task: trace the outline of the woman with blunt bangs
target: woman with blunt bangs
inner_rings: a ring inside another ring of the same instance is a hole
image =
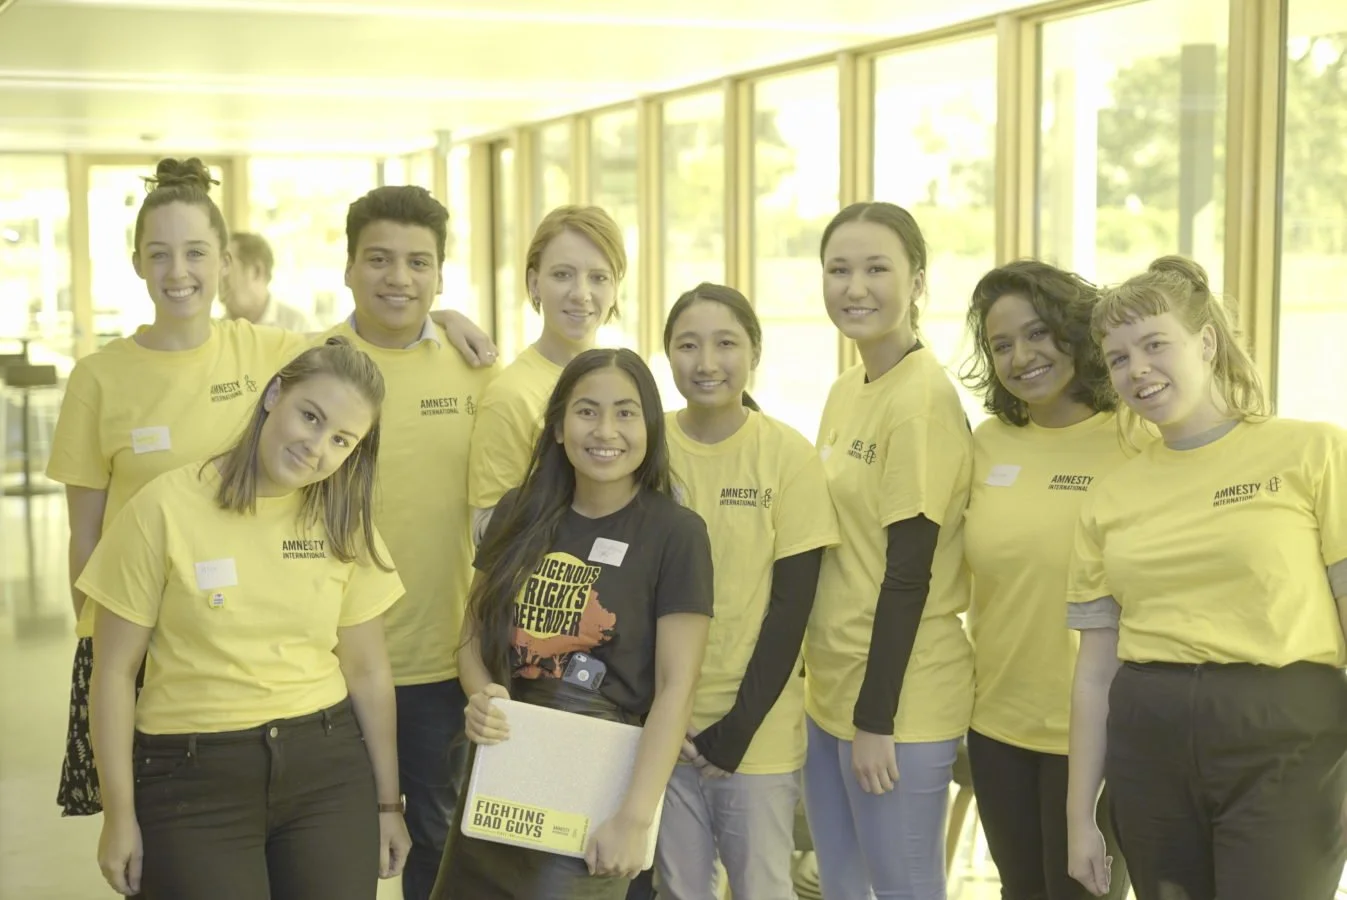
[[[799,663],[802,642],[814,600],[823,551],[839,541],[823,466],[810,443],[790,427],[762,413],[744,389],[762,351],[762,328],[749,300],[728,286],[703,284],[681,296],[669,312],[663,340],[676,385],[688,407],[666,415],[672,465],[684,505],[703,516],[713,540],[716,608],[686,741],[669,787],[657,851],[661,895],[672,900],[696,900],[717,895],[717,858],[725,865],[732,896],[784,900],[794,897],[791,874],[795,824],[806,745],[803,710],[805,689]]]
[[[455,826],[432,896],[434,900],[482,900],[491,896],[525,900],[620,900],[642,867],[655,816],[686,735],[712,611],[712,559],[705,523],[672,499],[663,412],[653,376],[640,358],[628,350],[589,350],[568,363],[552,391],[522,485],[501,499],[479,550],[459,657],[460,679],[469,698],[465,731],[475,746],[509,740],[509,724],[492,699],[504,698],[643,727],[635,768],[619,811],[609,821],[592,823],[584,860],[470,838]],[[586,601],[576,628],[561,632],[541,604],[559,571],[584,580],[568,586]],[[602,668],[602,678],[578,678],[571,665],[579,652]],[[565,748],[543,745],[532,749],[539,770]]]
[[[868,900],[872,897],[941,900],[946,896],[944,845],[949,785],[958,746],[967,729],[972,705],[973,655],[959,617],[970,601],[961,530],[971,471],[971,436],[956,390],[937,358],[919,339],[916,302],[926,288],[927,249],[920,228],[907,210],[883,202],[855,204],[841,211],[824,230],[821,245],[823,304],[840,333],[856,342],[862,361],[835,381],[824,410],[818,443],[840,527],[841,543],[825,552],[805,646],[808,750],[805,772],[806,809],[818,859],[822,893],[831,900]]]
[[[1230,313],[1199,265],[1180,257],[1161,257],[1143,273],[1104,293],[1092,314],[1092,328],[1115,390],[1129,411],[1159,432],[1159,438],[1092,490],[1081,511],[1067,589],[1067,621],[1081,636],[1071,711],[1068,822],[1070,873],[1097,895],[1108,886],[1107,854],[1094,820],[1101,778],[1110,786],[1113,819],[1138,900],[1268,900],[1328,900],[1335,896],[1347,854],[1342,822],[1347,788],[1347,518],[1347,431],[1334,425],[1270,417],[1255,367],[1239,343]]]
[[[91,705],[94,746],[100,762],[105,810],[98,856],[104,875],[115,891],[152,900],[211,900],[218,897],[283,897],[299,900],[372,900],[379,878],[399,874],[410,844],[399,801],[394,695],[380,617],[403,593],[371,517],[384,381],[373,361],[340,338],[298,356],[263,388],[244,434],[222,455],[165,473],[136,494],[102,537],[77,585],[97,607]],[[137,673],[148,652],[144,689],[136,696]]]
[[[1079,641],[1066,624],[1063,603],[1072,536],[1082,503],[1103,477],[1129,459],[1118,433],[1115,394],[1089,328],[1099,290],[1078,275],[1035,260],[1019,260],[988,272],[974,288],[966,318],[976,348],[964,371],[964,383],[982,398],[990,417],[974,431],[970,502],[964,518],[964,553],[974,583],[968,619],[975,657],[975,694],[968,748],[978,812],[999,875],[1003,900],[1077,900],[1090,895],[1067,871],[1066,794],[1071,681]],[[1110,829],[1104,826],[1111,860],[1110,896],[1124,897],[1129,882]],[[1101,804],[1099,822],[1107,823],[1107,809]]]

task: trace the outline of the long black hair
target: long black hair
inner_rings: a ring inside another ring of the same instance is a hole
[[[559,524],[573,501],[576,485],[575,470],[559,438],[571,397],[578,383],[589,374],[608,368],[618,369],[632,379],[638,390],[647,437],[645,457],[632,475],[639,489],[672,496],[669,460],[662,407],[656,382],[646,363],[635,353],[626,349],[593,349],[580,354],[564,369],[550,397],[524,480],[508,509],[498,511],[504,518],[484,542],[479,553],[477,566],[482,573],[469,598],[468,614],[474,623],[481,657],[495,682],[506,686],[509,680],[509,654],[514,628],[513,612],[518,595],[555,540]]]

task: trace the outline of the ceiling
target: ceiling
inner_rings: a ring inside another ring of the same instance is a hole
[[[348,0],[20,0],[0,2],[0,149],[155,153],[184,149],[205,152],[391,154],[434,146],[438,132],[463,137],[928,29],[1022,5],[1024,0],[834,0],[823,3],[792,3],[773,0]]]

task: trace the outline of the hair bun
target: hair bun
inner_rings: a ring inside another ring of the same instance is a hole
[[[150,189],[162,187],[169,188],[182,186],[200,188],[204,193],[209,193],[211,186],[219,184],[212,176],[208,168],[199,158],[194,157],[183,161],[172,158],[165,158],[158,163],[155,175],[145,180]]]
[[[1159,274],[1168,274],[1176,276],[1188,282],[1194,290],[1205,293],[1211,293],[1209,278],[1206,270],[1198,263],[1185,257],[1176,255],[1169,255],[1158,258],[1152,262],[1148,268],[1149,272]]]

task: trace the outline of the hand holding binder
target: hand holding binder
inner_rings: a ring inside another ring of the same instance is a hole
[[[488,701],[508,726],[508,739],[479,744],[464,799],[466,805],[460,830],[469,837],[586,859],[592,872],[634,874],[652,865],[663,800],[648,830],[625,824],[617,816],[632,777],[642,732],[641,728],[503,698]],[[485,736],[499,732],[499,720],[490,715],[487,702],[469,705],[469,726]],[[635,851],[625,844],[634,840],[639,844]]]

